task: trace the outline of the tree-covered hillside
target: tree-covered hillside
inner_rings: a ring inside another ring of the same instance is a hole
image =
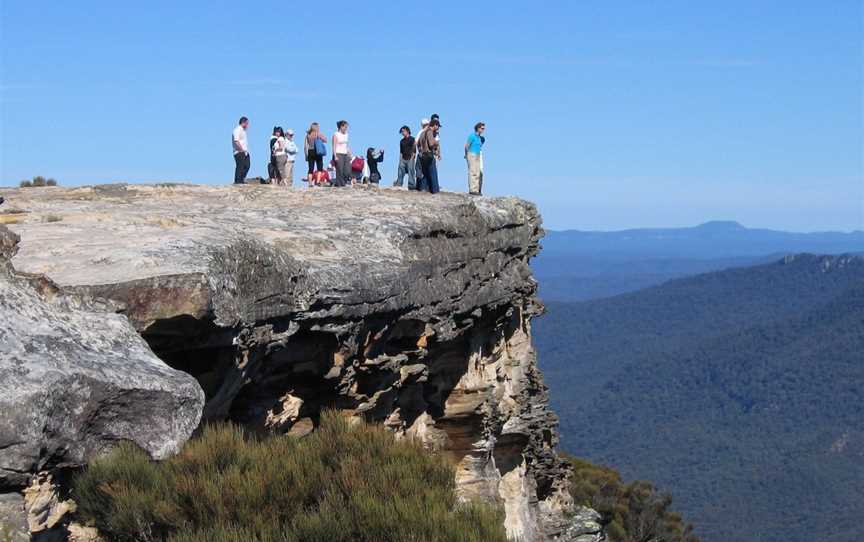
[[[651,479],[675,493],[678,506],[696,526],[704,541],[859,540],[863,530],[858,519],[864,516],[864,262],[863,258],[801,256],[773,264],[714,273],[680,280],[629,295],[583,303],[549,305],[549,314],[536,323],[536,336],[541,363],[552,390],[553,403],[562,417],[562,441],[566,451],[619,468],[625,476]]]

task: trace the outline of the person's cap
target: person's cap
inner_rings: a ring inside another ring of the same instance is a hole
[[[294,134],[294,130],[289,128],[290,129],[287,129],[285,133],[288,135],[293,136]]]
[[[432,120],[440,120],[440,116],[436,113],[434,114],[432,114],[431,117]]]
[[[421,126],[426,125],[428,125],[430,121],[426,118],[422,118],[421,121]]]

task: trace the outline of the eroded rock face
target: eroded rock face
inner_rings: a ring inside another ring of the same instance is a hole
[[[547,407],[547,396],[531,345],[530,320],[540,310],[528,262],[538,249],[540,218],[534,206],[514,198],[475,198],[454,194],[432,195],[394,190],[332,189],[294,192],[267,186],[197,187],[118,186],[89,188],[2,191],[7,207],[20,211],[8,226],[22,236],[13,264],[18,271],[45,274],[65,292],[106,299],[127,316],[157,355],[173,367],[194,375],[206,392],[205,418],[230,418],[260,430],[301,435],[313,428],[323,407],[386,424],[399,436],[413,437],[454,457],[460,494],[503,503],[508,533],[527,541],[546,539],[566,529],[565,512],[573,508],[566,491],[567,466],[556,456],[557,420]]]
[[[124,316],[106,311],[106,305],[85,298],[63,295],[54,284],[42,277],[28,277],[15,274],[7,262],[14,248],[14,237],[0,225],[0,385],[3,391],[0,395],[0,489],[20,488],[27,484],[32,473],[57,467],[81,465],[119,440],[132,440],[156,458],[165,457],[188,438],[199,422],[204,396],[197,382],[187,374],[170,368],[156,356]]]
[[[0,540],[7,542],[30,542],[31,538],[27,519],[27,515],[23,496],[18,493],[0,493]]]

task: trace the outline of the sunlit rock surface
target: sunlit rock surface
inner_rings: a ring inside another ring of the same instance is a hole
[[[32,473],[57,467],[79,466],[119,440],[132,440],[155,458],[163,458],[177,449],[192,433],[201,418],[204,395],[198,383],[186,373],[171,368],[156,356],[124,316],[106,311],[107,304],[80,296],[63,294],[55,285],[43,277],[21,276],[13,272],[7,258],[14,250],[15,238],[0,224],[0,412],[0,489],[19,488],[26,484]]]

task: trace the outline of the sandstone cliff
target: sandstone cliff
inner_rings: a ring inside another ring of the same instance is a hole
[[[535,206],[514,198],[475,198],[454,194],[429,195],[392,190],[342,190],[288,191],[267,187],[119,186],[4,190],[0,221],[21,238],[11,262],[18,283],[21,274],[45,277],[60,298],[82,300],[73,307],[57,308],[34,290],[22,295],[4,286],[2,311],[12,311],[16,302],[39,308],[30,320],[73,321],[68,327],[54,326],[64,345],[45,348],[44,352],[63,352],[62,357],[43,356],[31,382],[54,364],[70,375],[98,373],[118,389],[133,388],[126,396],[139,417],[123,425],[165,433],[161,440],[115,430],[109,438],[134,438],[155,456],[166,453],[198,423],[195,390],[185,389],[184,372],[195,377],[206,395],[203,419],[229,418],[261,430],[299,435],[312,430],[323,407],[384,423],[398,435],[411,435],[455,458],[460,493],[503,503],[509,535],[528,541],[547,539],[567,529],[573,539],[583,533],[568,524],[567,468],[556,454],[557,420],[547,406],[547,390],[535,363],[530,320],[540,310],[528,261],[537,252],[542,230]],[[26,461],[4,452],[16,443],[11,431],[22,425],[15,405],[0,413],[0,472],[33,473],[52,461],[30,451]],[[100,447],[64,437],[64,462],[83,462]],[[11,382],[26,348],[0,350],[0,379]],[[58,402],[81,404],[74,385],[42,385],[37,392]],[[57,414],[34,399],[20,398],[37,404],[34,430],[47,426]],[[159,390],[166,399],[159,407],[142,399],[140,389]],[[28,322],[12,320],[12,333],[25,335]],[[87,421],[105,411],[97,400]],[[39,436],[26,437],[28,446],[36,445]],[[96,319],[94,304],[104,312]]]

